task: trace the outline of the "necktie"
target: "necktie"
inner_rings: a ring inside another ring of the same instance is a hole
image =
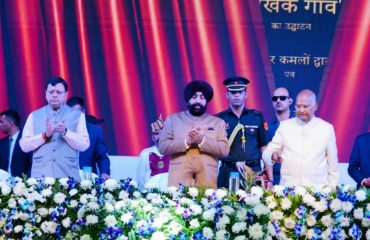
[[[10,135],[9,137],[9,152],[10,150],[13,139]]]
[[[11,146],[13,139],[10,135],[9,138],[9,155],[8,160],[9,158],[8,171],[10,175],[11,173],[11,159],[12,161],[11,157],[12,159],[11,154]]]

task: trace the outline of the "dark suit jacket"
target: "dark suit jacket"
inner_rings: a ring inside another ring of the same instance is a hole
[[[357,136],[352,151],[350,158],[348,170],[349,175],[357,182],[358,186],[358,188],[361,184],[362,180],[368,177],[370,177],[370,132]]]
[[[80,169],[83,169],[84,166],[88,166],[92,167],[93,173],[97,173],[96,165],[98,165],[99,170],[100,174],[105,173],[110,175],[110,161],[107,155],[107,149],[103,137],[102,129],[97,125],[87,121],[86,123],[90,141],[90,147],[85,151],[80,153],[79,157]]]
[[[24,153],[21,149],[19,143],[19,141],[22,136],[22,131],[20,131],[16,140],[14,147],[11,164],[11,170],[12,176],[17,176],[22,178],[23,173],[30,177],[31,168],[32,164],[32,152],[28,153]],[[9,136],[0,139],[0,168],[6,171],[8,171],[8,166],[9,162],[8,158],[9,154]]]

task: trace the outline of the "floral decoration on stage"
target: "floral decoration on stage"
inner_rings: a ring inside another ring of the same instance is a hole
[[[87,180],[77,183],[68,178],[58,179],[47,178],[43,179],[29,179],[11,178],[0,183],[1,192],[0,199],[0,238],[5,239],[151,239],[159,240],[164,239],[331,239],[370,239],[370,192],[365,189],[357,190],[343,186],[333,189],[325,187],[316,189],[299,187],[295,188],[276,186],[270,191],[257,186],[251,187],[248,193],[242,190],[230,194],[224,189],[215,190],[211,189],[187,187],[169,188],[167,192],[147,189],[138,189],[137,184],[129,179],[118,182],[113,179],[106,180],[98,179],[94,182]]]

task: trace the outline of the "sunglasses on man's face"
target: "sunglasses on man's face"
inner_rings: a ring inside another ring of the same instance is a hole
[[[279,98],[281,101],[286,101],[284,100],[288,99],[288,96],[273,96],[272,99],[272,101],[276,102]]]

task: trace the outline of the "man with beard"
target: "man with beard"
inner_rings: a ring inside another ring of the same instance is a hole
[[[245,108],[245,101],[247,98],[247,85],[250,81],[243,77],[231,77],[223,81],[223,83],[226,87],[226,97],[229,103],[229,109],[228,109],[216,115],[224,120],[226,124],[227,135],[229,139],[230,151],[229,156],[220,159],[221,163],[218,178],[217,184],[219,188],[224,187],[228,187],[229,181],[229,176],[231,172],[239,171],[243,171],[246,166],[250,167],[253,171],[257,173],[261,171],[261,150],[263,150],[268,142],[266,132],[267,125],[264,120],[262,113],[256,110]]]
[[[169,173],[168,186],[177,186],[181,184],[188,186],[205,186],[217,188],[217,170],[218,166],[217,157],[227,157],[229,150],[226,134],[224,121],[205,112],[207,105],[213,96],[213,88],[205,81],[198,80],[190,82],[185,88],[184,95],[188,110],[170,115],[165,121],[163,130],[161,131],[158,146],[159,151],[164,155],[171,155]]]
[[[291,105],[293,101],[291,97],[290,96],[289,92],[286,88],[280,87],[275,90],[272,97],[272,103],[275,113],[276,118],[273,121],[269,122],[268,131],[268,140],[271,141],[281,121],[294,117],[291,111],[290,110],[290,105]],[[273,183],[275,184],[279,184],[280,180],[280,175],[281,163],[275,163],[273,166]]]

